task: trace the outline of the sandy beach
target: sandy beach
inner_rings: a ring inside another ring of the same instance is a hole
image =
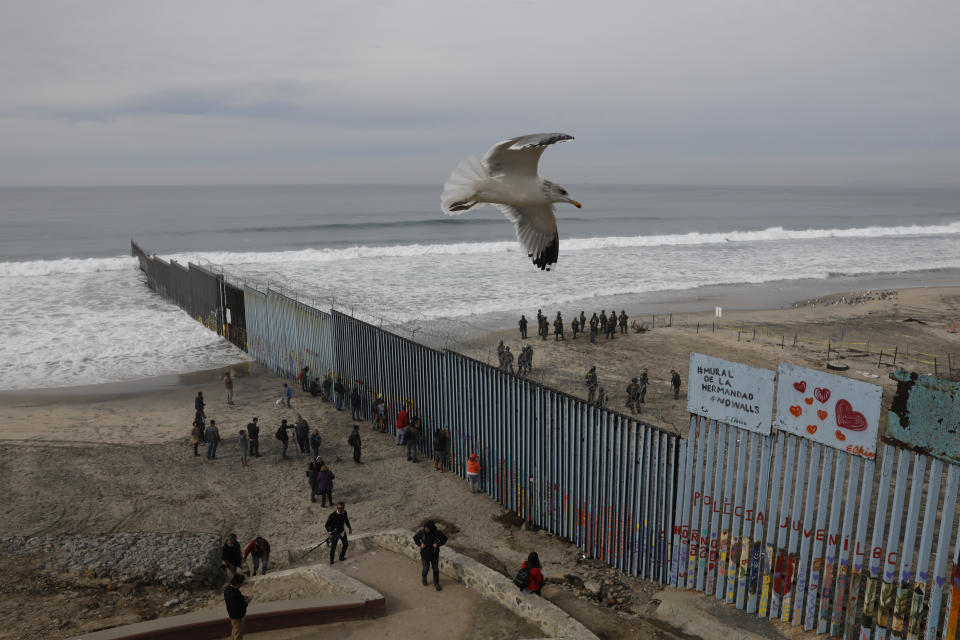
[[[263,534],[273,545],[275,569],[285,566],[285,550],[320,540],[327,511],[310,502],[304,471],[310,458],[290,448],[291,459],[282,461],[273,432],[280,420],[301,414],[324,436],[321,453],[336,475],[333,497],[345,501],[356,533],[399,527],[414,529],[431,517],[452,532],[450,545],[497,570],[511,575],[530,550],[537,550],[552,581],[543,594],[606,638],[681,637],[652,619],[654,587],[582,558],[575,547],[555,537],[521,529],[493,500],[472,494],[455,474],[434,472],[432,462],[408,463],[390,436],[375,433],[363,422],[363,465],[354,465],[346,441],[352,423],[347,412],[336,412],[331,404],[297,393],[291,409],[274,405],[284,381],[250,364],[230,368],[235,376],[235,405],[226,405],[219,371],[89,387],[0,393],[0,486],[6,499],[0,509],[0,535],[101,534],[115,532],[236,532],[242,541]],[[584,374],[593,364],[615,410],[624,410],[626,384],[646,366],[652,381],[642,419],[684,432],[687,424],[685,397],[688,360],[691,350],[774,370],[783,361],[822,370],[828,347],[841,350],[837,362],[850,366],[844,375],[883,386],[889,400],[893,351],[904,368],[946,376],[960,368],[960,334],[951,332],[960,312],[960,288],[918,288],[879,292],[848,292],[802,301],[786,309],[725,312],[719,324],[712,311],[656,315],[653,330],[590,341],[586,338],[541,341],[531,326],[535,380],[585,398]],[[53,638],[161,614],[166,593],[146,587],[135,591],[111,590],[99,581],[45,574],[36,561],[24,562],[0,555],[0,566],[15,578],[1,586],[0,616],[9,621],[0,637]],[[216,419],[224,439],[216,462],[194,456],[189,440],[194,397],[199,390],[207,397],[208,417]],[[562,578],[566,574],[601,576],[623,586],[631,594],[617,611],[576,598]],[[521,343],[517,329],[510,327],[454,347],[480,360],[494,362],[499,339],[519,353]],[[240,468],[235,435],[254,415],[260,418],[262,457]],[[684,381],[680,400],[674,400],[668,384],[670,368],[678,370]],[[581,309],[561,309],[567,323]],[[543,309],[551,321],[558,309]],[[627,309],[639,321],[651,318]],[[536,308],[526,313],[535,325]],[[880,348],[888,354],[878,366]]]

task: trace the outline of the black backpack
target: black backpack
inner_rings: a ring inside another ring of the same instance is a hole
[[[284,433],[284,427],[280,426],[275,434],[276,439],[281,440],[283,439]]]
[[[522,567],[518,572],[513,580],[513,582],[521,591],[525,589],[528,585],[530,573],[530,568],[526,567]]]

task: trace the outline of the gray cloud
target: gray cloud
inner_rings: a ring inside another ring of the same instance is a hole
[[[960,175],[960,86],[954,81],[960,53],[954,26],[960,22],[960,4],[933,1],[852,3],[737,0],[721,3],[602,2],[463,3],[434,1],[365,3],[291,1],[268,6],[252,2],[95,2],[5,3],[0,8],[0,180],[3,184],[86,183],[442,181],[457,160],[509,136],[544,130],[567,130],[578,139],[544,155],[545,170],[563,180],[634,182],[818,183],[859,181],[957,182]]]

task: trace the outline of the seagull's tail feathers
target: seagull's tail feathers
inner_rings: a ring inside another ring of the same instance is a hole
[[[443,212],[449,215],[456,215],[485,205],[486,203],[477,200],[477,188],[479,183],[489,178],[488,171],[477,157],[472,156],[460,162],[453,171],[445,184],[441,198]]]

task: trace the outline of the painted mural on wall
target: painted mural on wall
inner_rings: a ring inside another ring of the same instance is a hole
[[[690,365],[688,379],[688,412],[765,435],[770,434],[771,426],[775,372],[692,352],[690,356]]]
[[[882,388],[878,386],[781,362],[778,371],[776,428],[849,453],[871,459],[876,456],[881,406]]]
[[[888,416],[884,439],[893,443],[900,444],[942,459],[954,464],[960,463],[960,384],[898,369],[891,376],[898,384]]]

